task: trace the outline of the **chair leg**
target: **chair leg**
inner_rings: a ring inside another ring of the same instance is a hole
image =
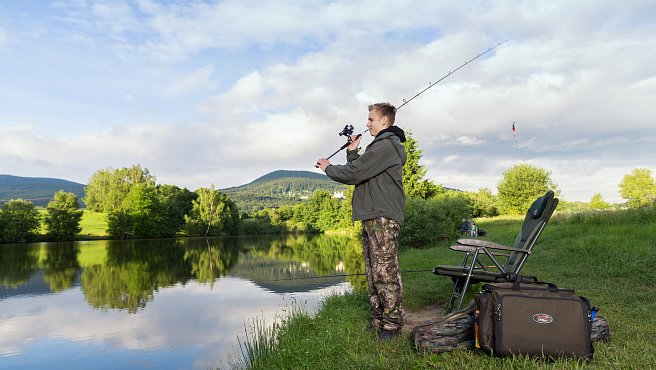
[[[447,307],[446,314],[449,314],[453,308],[453,304],[457,298],[458,300],[458,304],[456,310],[460,310],[462,306],[463,300],[470,282],[473,270],[478,258],[479,251],[477,250],[473,254],[471,262],[469,266],[466,266],[468,258],[469,252],[463,262],[463,267],[469,267],[468,268],[468,272],[466,276],[462,277],[458,277],[454,278],[454,285],[451,297],[449,303]]]
[[[445,314],[447,314],[451,313],[453,306],[457,299],[459,299],[462,293],[462,289],[461,284],[463,282],[463,278],[459,278],[455,277],[457,278],[453,278],[453,285],[452,294],[448,303]]]

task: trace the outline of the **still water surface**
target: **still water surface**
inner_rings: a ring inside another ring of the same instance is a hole
[[[296,306],[313,313],[323,296],[345,292],[362,283],[359,277],[314,277],[358,273],[363,270],[359,242],[350,238],[320,235],[312,237],[299,236],[244,238],[154,240],[144,241],[101,241],[0,245],[0,369],[70,369],[74,368],[113,369],[155,368],[160,369],[212,369],[229,365],[228,357],[237,355],[239,341],[244,339],[245,328],[253,325],[254,319],[269,324]]]

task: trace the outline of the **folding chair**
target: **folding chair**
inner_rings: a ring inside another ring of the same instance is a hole
[[[461,266],[438,265],[433,270],[433,274],[451,277],[454,283],[451,297],[446,310],[447,314],[451,312],[453,305],[457,300],[457,311],[461,308],[467,288],[472,284],[480,282],[493,282],[506,280],[509,274],[518,274],[526,260],[531,253],[532,249],[558,204],[558,199],[554,197],[553,191],[548,191],[545,195],[535,200],[527,212],[520,230],[512,247],[501,245],[490,241],[475,239],[459,239],[456,245],[449,247],[452,250],[466,253]]]

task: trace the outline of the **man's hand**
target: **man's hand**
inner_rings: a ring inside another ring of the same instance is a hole
[[[318,159],[315,165],[316,168],[320,168],[321,170],[325,172],[327,167],[331,164],[329,160],[324,158],[320,158],[322,159]]]
[[[352,151],[357,150],[359,146],[360,140],[361,142],[362,135],[351,135],[349,140],[349,144],[347,148],[347,150]]]

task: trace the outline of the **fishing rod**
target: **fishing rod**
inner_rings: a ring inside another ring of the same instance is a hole
[[[336,274],[332,275],[312,276],[308,277],[290,278],[273,279],[267,280],[259,280],[262,281],[270,282],[281,281],[307,280],[312,279],[319,279],[339,277],[363,276],[365,276],[365,273],[352,273],[350,274]],[[423,269],[419,270],[405,270],[399,272],[401,273],[408,273],[429,272],[433,272],[433,269]]]
[[[395,109],[398,110],[425,92],[453,74],[470,63],[507,42],[509,40],[504,40],[482,52],[477,54],[476,56],[468,60],[464,63],[440,78],[435,82],[429,82],[428,86],[420,91],[409,99],[403,99],[403,103]],[[353,130],[353,125],[346,125],[344,129],[338,135],[347,137],[347,143],[327,158],[325,159],[329,159],[339,152],[344,149],[352,142],[351,137]],[[356,140],[369,130],[367,128],[362,134],[358,134],[354,140]]]

